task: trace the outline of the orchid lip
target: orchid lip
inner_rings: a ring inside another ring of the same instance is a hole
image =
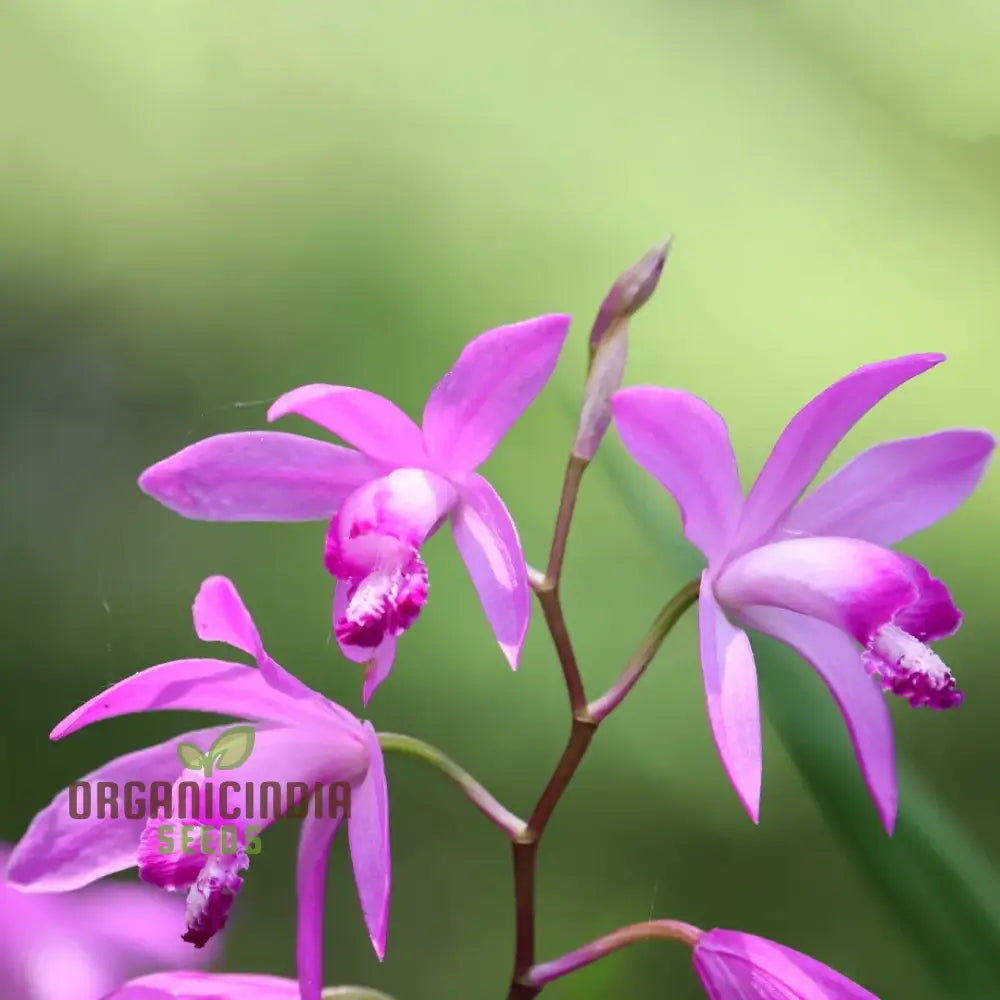
[[[865,643],[879,627],[891,622],[896,614],[913,604],[919,598],[919,590],[903,557],[873,544],[856,539],[828,537],[806,537],[773,542],[750,551],[729,562],[714,580],[714,590],[721,604],[738,612],[739,607],[756,605],[782,608],[830,623],[850,633],[860,642]]]
[[[427,569],[418,551],[424,540],[444,523],[458,499],[458,492],[447,480],[433,473],[415,469],[399,469],[366,485],[351,495],[329,525],[325,562],[329,573],[347,584],[347,605],[334,622],[334,634],[343,645],[374,650],[388,637],[396,637],[413,624],[427,601],[429,585]]]
[[[862,658],[866,670],[881,683],[883,689],[906,699],[912,707],[929,707],[940,710],[956,707],[962,703],[965,695],[956,688],[955,678],[947,666],[932,649],[896,625],[890,624],[878,630],[867,646]]]
[[[235,855],[213,855],[206,863],[189,891],[186,911],[187,929],[182,938],[199,949],[204,947],[214,935],[225,927],[231,909],[244,880],[237,873],[249,867],[249,859],[245,850],[241,846]]]

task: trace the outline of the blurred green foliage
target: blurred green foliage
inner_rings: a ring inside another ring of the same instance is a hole
[[[331,645],[321,525],[215,525],[184,522],[139,494],[134,479],[145,465],[208,433],[262,426],[266,401],[304,381],[366,385],[418,414],[426,392],[475,332],[542,312],[569,310],[578,322],[552,386],[486,467],[516,517],[530,560],[545,552],[574,423],[566,410],[583,380],[588,324],[613,277],[668,231],[678,237],[658,295],[635,321],[629,381],[687,386],[726,413],[746,479],[754,473],[787,417],[817,390],[859,364],[912,351],[945,350],[952,360],[894,395],[837,449],[841,459],[880,439],[963,425],[997,428],[1000,183],[1000,10],[974,1],[695,3],[689,0],[323,3],[20,0],[0,12],[0,387],[2,476],[4,837],[13,840],[58,787],[114,753],[178,732],[186,718],[119,719],[50,746],[50,726],[99,688],[151,663],[199,652],[188,610],[201,578],[223,572],[238,582],[275,657],[333,697],[360,711],[360,675]],[[549,830],[540,869],[540,957],[551,957],[621,924],[655,915],[754,931],[815,955],[887,998],[990,997],[958,971],[944,990],[922,960],[926,945],[888,904],[875,869],[844,848],[773,729],[766,729],[762,825],[751,826],[726,782],[707,731],[690,615],[630,700],[604,730]],[[513,950],[508,851],[499,834],[415,761],[390,760],[395,886],[388,958],[378,966],[363,932],[342,844],[337,844],[327,929],[330,982],[366,982],[408,1000],[501,996]],[[564,691],[544,629],[536,619],[518,676],[506,668],[447,535],[428,545],[433,597],[371,709],[375,724],[439,743],[516,811],[529,809],[565,738]],[[960,513],[904,546],[948,582],[967,622],[941,649],[968,695],[961,711],[938,714],[894,706],[901,758],[963,827],[962,842],[998,861],[996,616],[993,603],[1000,483],[995,471]],[[640,472],[601,455],[588,477],[570,547],[564,595],[587,680],[594,692],[611,680],[663,600],[698,565],[678,535],[675,508]],[[292,974],[294,823],[272,830],[248,878],[228,940],[227,968]],[[683,949],[648,944],[547,988],[547,998],[699,996]],[[653,539],[622,499],[624,488],[672,531],[672,544]],[[872,824],[874,809],[857,794],[858,823]],[[929,835],[947,853],[947,823]]]

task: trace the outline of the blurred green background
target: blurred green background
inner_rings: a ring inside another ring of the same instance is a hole
[[[236,580],[276,658],[331,696],[360,712],[360,673],[329,643],[330,582],[320,563],[324,526],[187,523],[140,494],[134,481],[144,466],[207,434],[263,426],[266,401],[303,382],[365,385],[418,415],[427,391],[474,333],[546,311],[572,312],[574,332],[551,386],[485,468],[515,516],[530,560],[541,562],[549,538],[585,360],[588,326],[612,279],[669,231],[677,240],[658,294],[634,323],[628,381],[686,386],[725,412],[747,480],[792,412],[826,384],[860,364],[914,351],[946,350],[950,362],[892,395],[836,452],[842,460],[878,440],[953,426],[999,427],[1000,8],[974,0],[854,2],[720,0],[337,2],[22,0],[0,12],[0,501],[2,505],[4,838],[13,840],[56,789],[113,754],[178,733],[185,717],[116,720],[51,746],[50,726],[94,692],[145,665],[204,652],[191,631],[189,605],[203,577],[222,572]],[[539,870],[539,958],[549,958],[624,923],[659,915],[754,931],[815,955],[887,998],[1000,997],[993,874],[1000,820],[996,586],[1000,481],[994,469],[977,495],[949,520],[903,546],[948,582],[967,622],[940,650],[968,695],[962,710],[940,714],[893,705],[900,753],[924,787],[903,790],[905,830],[886,842],[819,683],[795,660],[761,663],[775,717],[791,718],[785,740],[767,724],[762,825],[751,825],[726,781],[709,736],[689,614],[633,697],[603,730],[548,832]],[[336,844],[327,924],[328,982],[367,982],[407,1000],[503,997],[513,950],[508,846],[440,777],[407,758],[389,760],[395,876],[388,959],[379,966],[366,942],[342,841]],[[540,616],[536,614],[519,675],[507,670],[446,531],[427,546],[433,597],[370,709],[377,727],[407,731],[443,746],[515,810],[527,814],[565,739],[565,692]],[[613,678],[663,600],[698,568],[667,497],[625,462],[612,433],[586,482],[568,557],[564,597],[586,678],[595,693]],[[293,974],[295,823],[274,828],[249,874],[228,938],[226,968]],[[684,948],[650,944],[631,949],[546,990],[546,998],[700,997]],[[923,837],[958,874],[952,890],[899,901],[932,863],[906,847]],[[819,803],[788,753],[793,729],[806,772],[848,755]],[[983,908],[934,956],[935,918]]]

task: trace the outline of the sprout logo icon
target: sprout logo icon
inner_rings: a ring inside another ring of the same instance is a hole
[[[255,734],[251,726],[239,725],[231,728],[220,734],[209,749],[203,753],[194,743],[182,742],[177,747],[178,756],[185,769],[203,772],[206,778],[212,776],[214,770],[233,770],[239,767],[249,759],[254,747]]]

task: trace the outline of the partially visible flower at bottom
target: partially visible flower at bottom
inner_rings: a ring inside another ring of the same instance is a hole
[[[193,954],[174,931],[183,911],[182,903],[146,886],[104,883],[53,897],[18,891],[2,881],[0,885],[0,996],[5,1000],[100,1000],[113,985],[142,970],[191,965]],[[5,864],[11,847],[0,844],[0,873]],[[211,958],[212,951],[196,952],[196,961]]]
[[[103,1000],[284,1000],[298,1000],[300,987],[296,981],[268,975],[246,974],[219,974],[190,971],[147,975],[130,981],[105,996]]]
[[[700,935],[693,950],[694,967],[710,1000],[879,1000],[875,995],[841,974],[805,954],[763,938],[737,931],[714,929]]]

